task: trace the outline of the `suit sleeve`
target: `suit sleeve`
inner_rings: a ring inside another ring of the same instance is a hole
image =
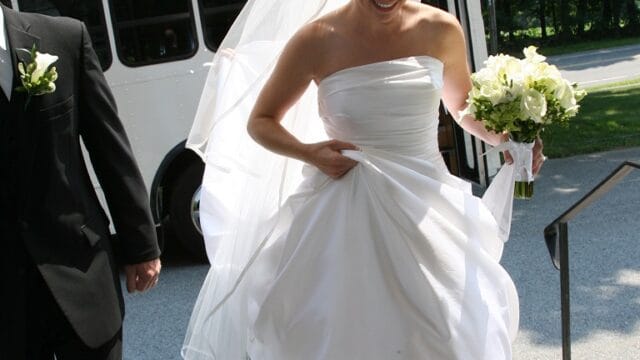
[[[104,191],[120,245],[119,251],[122,261],[127,264],[139,263],[157,258],[160,254],[155,229],[150,210],[147,192],[124,129],[118,116],[115,101],[101,69],[97,56],[92,46],[88,32],[84,24],[82,24],[82,47],[80,56],[79,99],[78,105],[80,112],[79,129],[99,181]]]

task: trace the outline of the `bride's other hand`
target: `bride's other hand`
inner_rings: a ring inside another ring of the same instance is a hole
[[[533,156],[532,171],[534,175],[538,174],[543,164],[547,157],[543,155],[543,144],[542,140],[538,137],[535,142],[534,144],[533,151]]]
[[[543,154],[543,141],[538,137],[535,141],[534,146],[532,150],[533,152],[532,171],[534,175],[538,174],[546,158]],[[503,152],[505,163],[509,164],[513,164],[513,158],[508,150]]]
[[[344,142],[337,140],[326,141],[307,145],[307,154],[305,161],[316,167],[325,174],[334,179],[340,178],[356,165],[358,162],[341,154],[341,150],[358,150],[357,146],[350,143]]]
[[[508,150],[506,150],[502,152],[504,158],[504,162],[507,164],[513,164],[513,158],[511,154]],[[509,139],[509,135],[506,133],[502,133],[504,134],[500,134],[500,143],[503,143],[508,141]]]

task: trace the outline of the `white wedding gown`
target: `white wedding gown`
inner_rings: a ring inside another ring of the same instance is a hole
[[[493,183],[484,200],[472,195],[469,184],[449,173],[440,154],[437,141],[438,111],[443,82],[441,61],[427,56],[415,56],[348,68],[327,76],[318,86],[319,111],[329,137],[356,144],[361,150],[343,152],[360,163],[339,180],[333,180],[310,166],[305,167],[305,179],[283,208],[277,231],[280,235],[268,241],[242,281],[246,282],[248,329],[247,355],[253,360],[364,360],[473,359],[498,360],[511,358],[511,345],[518,328],[518,297],[512,280],[499,263],[504,239],[510,225],[511,187]],[[209,357],[192,357],[226,360],[215,357],[215,349],[211,349]],[[507,185],[511,180],[507,173],[500,182]],[[207,333],[196,330],[196,336],[206,337]],[[192,352],[201,356],[205,349]]]

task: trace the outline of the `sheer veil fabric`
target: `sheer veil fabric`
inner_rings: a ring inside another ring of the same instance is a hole
[[[273,69],[284,46],[294,33],[305,24],[345,4],[350,0],[248,0],[215,54],[186,146],[204,159],[206,165],[201,194],[200,216],[208,256],[212,265],[194,307],[182,350],[184,359],[208,359],[229,360],[246,358],[248,320],[246,308],[247,294],[242,279],[266,239],[272,236],[282,205],[300,182],[303,164],[271,153],[255,143],[246,133],[246,123],[259,92]],[[312,85],[283,119],[282,124],[305,143],[326,139],[317,111],[316,88]]]
[[[206,164],[201,195],[200,215],[209,259],[212,265],[194,307],[182,350],[182,356],[186,359],[244,360],[250,336],[250,322],[248,288],[251,282],[245,281],[245,275],[268,240],[283,235],[296,207],[296,199],[315,189],[300,187],[305,169],[302,163],[271,153],[255,143],[246,133],[246,123],[258,94],[273,68],[283,47],[291,36],[303,25],[347,3],[350,0],[249,0],[215,54],[186,147],[201,155]],[[314,142],[328,138],[318,113],[317,87],[312,84],[294,107],[289,111],[281,123],[303,142]],[[512,167],[505,165],[494,180],[494,185],[487,192],[483,199],[501,227],[500,239],[507,240],[510,224],[512,199],[501,194],[512,193]]]

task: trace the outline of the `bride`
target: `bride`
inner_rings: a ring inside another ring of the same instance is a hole
[[[510,228],[513,166],[505,165],[481,199],[472,195],[469,184],[449,174],[437,145],[438,108],[441,99],[452,114],[460,113],[471,85],[463,34],[456,19],[444,11],[409,0],[249,0],[214,59],[188,145],[201,154],[207,164],[203,181],[201,220],[212,266],[194,308],[182,353],[185,359],[252,360],[345,359],[511,359],[511,344],[518,329],[518,298],[513,282],[498,262]],[[493,146],[505,141],[505,135],[487,132],[479,121],[467,117],[457,120],[462,128]],[[534,173],[542,166],[541,143],[534,148]]]

